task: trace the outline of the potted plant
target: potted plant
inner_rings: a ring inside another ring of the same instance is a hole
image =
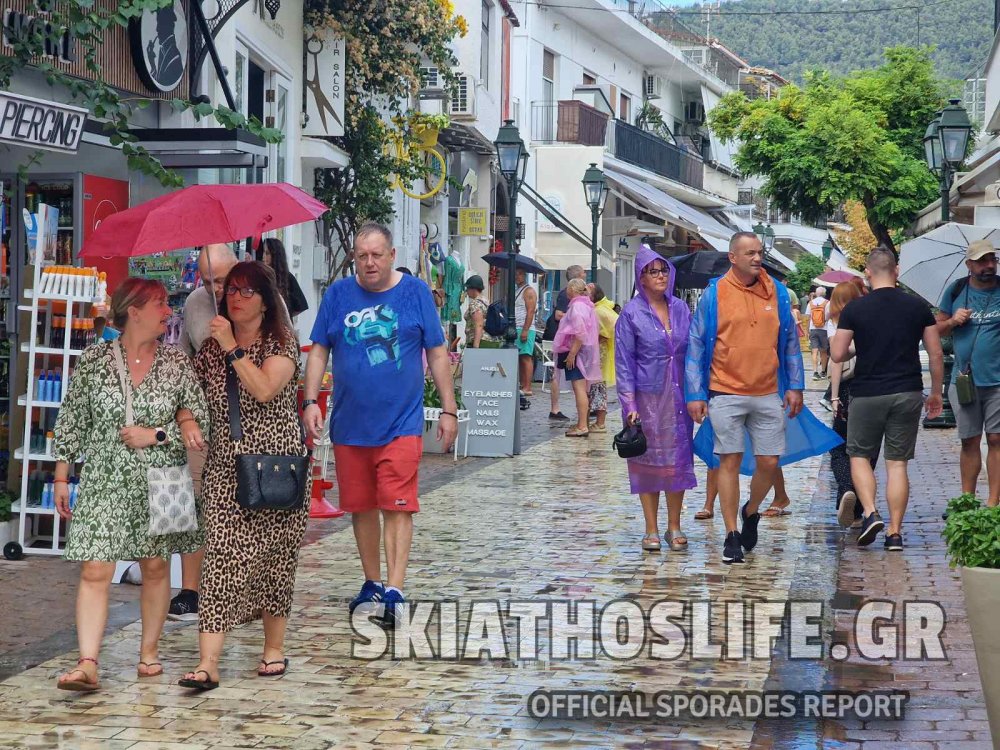
[[[436,147],[440,131],[450,126],[450,117],[445,114],[429,114],[417,112],[412,112],[408,117],[409,127],[415,138],[425,147],[431,148]]]
[[[14,493],[7,491],[0,491],[0,548],[17,539],[17,523],[12,512],[12,504],[16,501],[17,497]]]
[[[423,451],[429,453],[445,453],[444,447],[437,438],[438,421],[426,420],[424,424],[423,443]],[[443,409],[440,397],[432,378],[425,378],[423,404],[424,408]],[[464,408],[461,398],[461,386],[455,386],[455,400],[459,410]],[[456,440],[464,440],[464,433],[468,427],[468,422],[459,424],[459,430]]]
[[[1000,619],[1000,507],[982,507],[975,498],[964,495],[949,501],[947,522],[943,531],[951,566],[960,567],[966,608],[974,643],[978,667],[994,746],[1000,748],[1000,641],[996,637],[996,624]]]

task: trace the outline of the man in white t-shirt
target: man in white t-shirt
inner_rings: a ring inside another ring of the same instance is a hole
[[[813,380],[820,380],[825,378],[829,356],[829,338],[827,330],[828,304],[825,287],[819,287],[816,291],[816,295],[809,303],[808,307],[809,329],[809,341],[813,364]]]

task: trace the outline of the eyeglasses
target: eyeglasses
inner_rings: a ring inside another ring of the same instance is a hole
[[[229,296],[233,296],[238,293],[245,298],[250,298],[258,291],[251,287],[238,287],[230,285],[226,289],[226,294]]]
[[[652,277],[665,276],[669,275],[669,270],[664,268],[652,268],[642,271],[643,275],[647,275]]]

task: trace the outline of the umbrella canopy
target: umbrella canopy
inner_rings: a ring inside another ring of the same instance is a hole
[[[855,274],[845,271],[827,271],[814,279],[814,283],[827,287],[835,287],[837,284],[850,281],[854,278],[861,276],[861,274]]]
[[[546,273],[546,269],[533,259],[519,253],[515,253],[515,267],[529,273],[540,274]],[[508,269],[509,265],[510,254],[506,252],[489,253],[481,258],[489,265],[502,269]]]
[[[965,258],[968,245],[975,240],[987,239],[996,247],[1000,242],[1000,229],[994,227],[949,223],[904,243],[900,249],[900,272],[899,281],[935,307],[939,304],[945,290],[951,282],[968,275]]]
[[[679,289],[702,289],[706,287],[712,278],[724,275],[732,267],[727,252],[699,251],[685,255],[666,259],[675,267],[677,273],[675,287]],[[766,260],[764,266],[768,273],[780,280],[784,280],[785,272]]]
[[[325,205],[300,189],[286,183],[269,183],[246,185],[196,185],[157,198],[113,215],[103,221],[84,245],[80,256],[93,257],[129,257],[185,248],[237,241],[283,227],[314,220],[328,210]]]

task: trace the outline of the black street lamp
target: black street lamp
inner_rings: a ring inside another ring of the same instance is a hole
[[[923,141],[926,161],[930,170],[940,179],[941,195],[941,214],[943,223],[950,221],[950,190],[956,173],[964,160],[972,127],[967,112],[961,105],[959,99],[952,99],[949,103],[928,126]]]
[[[764,257],[767,258],[774,245],[775,239],[775,232],[770,224],[765,226],[762,222],[758,222],[753,228],[754,233],[760,242],[764,252]]]
[[[967,112],[961,105],[959,99],[951,99],[949,103],[928,126],[923,141],[928,168],[940,179],[941,199],[941,218],[944,223],[950,222],[950,190],[956,173],[964,160],[972,127]],[[954,365],[952,336],[943,336],[942,341],[944,371],[943,410],[941,415],[934,419],[925,419],[922,424],[926,428],[954,428],[957,424],[948,393],[948,385]]]
[[[598,224],[605,207],[609,191],[604,174],[595,163],[591,163],[585,173],[582,181],[585,193],[586,202],[590,208],[592,217],[591,266],[591,282],[596,284],[598,267]]]
[[[499,130],[495,145],[500,171],[508,188],[508,221],[505,239],[505,249],[509,256],[507,288],[507,314],[508,322],[505,340],[505,348],[515,348],[517,335],[514,309],[516,292],[515,286],[517,245],[516,240],[516,200],[520,186],[524,179],[528,155],[525,145],[513,120],[506,120]]]

